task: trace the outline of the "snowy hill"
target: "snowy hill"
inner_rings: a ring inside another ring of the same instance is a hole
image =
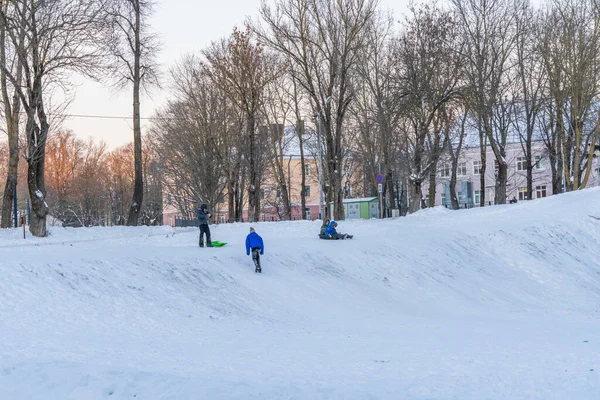
[[[600,395],[600,234],[600,218],[600,188],[525,203],[461,211],[437,208],[396,220],[340,222],[339,231],[355,234],[353,241],[323,241],[318,239],[319,222],[260,223],[253,225],[266,242],[262,275],[255,274],[243,247],[249,224],[211,226],[214,239],[228,241],[226,248],[197,248],[198,229],[130,228],[52,229],[48,239],[22,238],[22,230],[0,230],[0,399],[88,400],[111,399],[597,399]]]

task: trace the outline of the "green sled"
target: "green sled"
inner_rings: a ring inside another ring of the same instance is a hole
[[[211,243],[213,247],[222,247],[228,244],[226,242],[216,241],[212,241]]]

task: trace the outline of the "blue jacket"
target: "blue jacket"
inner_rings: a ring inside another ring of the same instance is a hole
[[[335,230],[334,226],[336,223],[336,222],[332,220],[327,228],[324,233],[326,235],[332,235],[337,233],[336,228]]]
[[[246,252],[248,256],[250,254],[250,250],[256,247],[260,247],[261,251],[260,250],[260,254],[264,254],[264,246],[262,238],[255,232],[252,232],[247,236],[246,241]]]

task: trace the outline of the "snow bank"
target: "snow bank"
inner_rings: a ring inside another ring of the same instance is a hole
[[[49,238],[23,238],[19,229],[0,232],[0,399],[314,399],[501,399],[595,399],[600,391],[600,323],[598,312],[600,301],[600,219],[600,189],[592,189],[529,202],[455,212],[437,208],[395,220],[341,221],[337,230],[354,234],[354,240],[324,241],[317,239],[320,222],[258,223],[253,225],[266,242],[262,276],[256,274],[243,246],[250,224],[212,225],[212,238],[229,242],[225,248],[197,248],[198,232],[196,228],[51,228]]]

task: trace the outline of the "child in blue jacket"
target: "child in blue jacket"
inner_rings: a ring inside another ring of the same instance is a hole
[[[252,251],[252,259],[255,265],[255,272],[261,273],[260,256],[264,254],[264,246],[262,238],[256,233],[253,227],[250,227],[250,232],[247,236],[246,241],[246,251],[247,255],[250,255],[250,251]]]
[[[354,236],[346,234],[338,233],[336,229],[338,225],[336,221],[332,220],[327,228],[324,233],[326,237],[326,238],[333,239],[342,239],[351,238]]]

